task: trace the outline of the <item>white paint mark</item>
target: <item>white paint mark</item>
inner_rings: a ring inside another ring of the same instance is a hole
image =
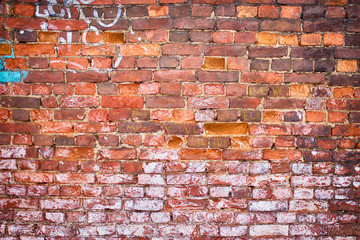
[[[105,27],[110,27],[114,26],[119,19],[121,15],[122,10],[121,5],[119,5],[117,14],[113,22],[109,24],[104,24],[102,21],[98,19],[96,20],[100,26]],[[94,9],[93,14],[93,15],[95,18],[99,18],[98,13],[96,9]]]

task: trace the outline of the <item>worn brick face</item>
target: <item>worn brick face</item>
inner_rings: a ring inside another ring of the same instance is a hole
[[[360,39],[360,0],[115,0],[43,1],[0,1],[0,239],[36,239],[241,239],[354,240],[359,238],[360,137]]]

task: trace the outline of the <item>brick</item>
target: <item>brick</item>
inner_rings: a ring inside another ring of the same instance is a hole
[[[256,39],[256,33],[254,32],[236,32],[235,35],[234,39],[235,43],[239,43],[248,44],[254,43]]]
[[[26,18],[27,20],[28,21],[24,22],[24,18],[20,17],[8,17],[10,18],[6,18],[5,23],[6,26],[11,28],[20,29],[28,29],[41,30],[41,25],[44,21],[42,19],[34,18]]]
[[[278,84],[282,82],[282,75],[277,73],[273,73],[257,72],[245,72],[241,75],[241,79],[243,82],[258,83],[277,84]]]
[[[225,97],[189,97],[188,100],[187,105],[188,103],[188,108],[195,109],[212,108],[216,109],[219,108],[227,108],[229,105],[229,99]]]
[[[55,46],[52,44],[34,44],[30,45],[26,44],[17,44],[13,46],[13,49],[15,56],[31,56],[50,55],[55,55]]]
[[[342,22],[338,20],[319,20],[315,21],[304,21],[304,23],[303,28],[304,32],[337,32],[341,31],[342,26]]]
[[[159,71],[156,71],[154,74],[154,80],[159,81],[178,81],[191,82],[195,81],[195,71],[191,70],[163,70]]]
[[[358,70],[358,64],[356,60],[338,60],[336,70],[340,72],[357,72]]]
[[[250,236],[269,236],[267,235],[273,236],[277,236],[281,235],[284,236],[288,236],[289,227],[288,226],[280,225],[263,225],[259,226],[251,226],[250,229],[250,233],[249,231]]]
[[[214,21],[209,19],[195,18],[178,18],[176,19],[175,19],[173,24],[175,29],[194,29],[205,30],[210,29],[208,30],[214,29],[215,23]]]
[[[261,22],[260,26],[260,30],[263,31],[270,31],[289,32],[299,32],[300,30],[300,22],[295,20],[294,21],[280,20],[265,20]]]
[[[272,48],[268,47],[250,47],[249,50],[249,57],[254,58],[260,58],[271,57],[280,57],[287,56],[288,53],[288,49],[285,47]]]
[[[257,32],[257,44],[264,45],[276,45],[278,37],[278,35],[276,34],[263,32],[259,32],[258,34]]]
[[[269,62],[270,64],[269,60],[265,60],[255,59],[251,61],[250,70],[265,71],[267,71],[269,68]]]
[[[324,45],[328,46],[331,45],[343,45],[344,43],[344,38],[342,34],[330,33],[326,34],[324,34]]]
[[[300,44],[305,46],[312,45],[321,45],[322,41],[322,36],[319,34],[303,34],[305,35],[301,35]]]
[[[312,74],[294,73],[290,73],[288,74],[284,74],[284,82],[288,83],[289,82],[309,83],[324,83],[325,81],[325,74],[320,73],[318,74],[314,73],[316,74],[310,73]]]
[[[237,10],[237,17],[242,18],[247,18],[256,17],[257,15],[257,7],[253,6],[238,6],[236,10]]]
[[[258,16],[260,18],[278,18],[279,12],[279,8],[271,5],[261,5],[260,7],[259,5]]]
[[[245,55],[246,49],[244,46],[205,46],[205,56],[237,56],[237,57]]]
[[[132,44],[130,45],[121,45],[120,48],[120,52],[121,56],[156,56],[160,55],[160,45],[156,44]]]
[[[258,28],[258,23],[257,21],[247,20],[239,21],[235,19],[219,19],[217,22],[217,29],[222,30],[227,30],[244,31],[248,30],[249,31],[256,31]]]
[[[233,34],[229,32],[214,32],[213,35],[213,42],[220,43],[226,43],[228,44],[233,42]]]

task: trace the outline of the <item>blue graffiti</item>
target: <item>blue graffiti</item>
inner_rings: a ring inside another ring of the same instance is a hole
[[[11,48],[11,54],[9,55],[5,55],[0,57],[0,82],[20,82],[21,80],[21,75],[23,79],[25,79],[28,73],[28,71],[19,71],[9,70],[5,69],[6,61],[6,59],[13,58],[11,59],[15,58],[14,52],[13,49],[13,44],[9,41],[4,39],[0,39],[0,44],[10,44]]]

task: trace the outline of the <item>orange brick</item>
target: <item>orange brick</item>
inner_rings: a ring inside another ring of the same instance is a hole
[[[28,61],[24,58],[7,58],[5,68],[8,69],[28,69],[27,62]]]
[[[49,61],[49,67],[53,69],[66,69],[66,62],[65,58],[58,57],[60,58],[50,58]]]
[[[83,36],[82,39],[86,38],[85,39],[88,44],[89,43],[97,43],[101,42],[103,38],[103,34],[91,31],[89,31],[89,33],[88,31],[84,37],[85,32],[84,34],[83,32]]]
[[[0,44],[0,55],[11,55],[11,45],[9,44]]]
[[[348,113],[346,112],[328,112],[328,121],[334,123],[345,123],[343,122],[347,121],[348,115]]]
[[[107,43],[124,43],[124,33],[119,33],[107,32],[105,33],[104,34],[104,42]]]
[[[35,6],[33,5],[17,4],[15,5],[14,6],[14,13],[15,15],[26,16],[30,17],[34,16],[35,10]]]
[[[247,18],[256,17],[257,13],[257,7],[253,6],[238,6],[237,9],[237,17],[242,18]]]
[[[227,66],[228,70],[248,70],[248,59],[246,58],[229,58],[227,62]]]
[[[13,46],[15,56],[19,55],[22,56],[31,56],[50,55],[55,55],[55,45],[53,44],[17,44]]]
[[[300,18],[301,14],[302,8],[298,6],[282,6],[281,9],[280,17],[283,18]]]
[[[272,111],[265,111],[263,114],[263,122],[282,122],[283,114],[282,112]]]
[[[67,61],[68,65],[68,69],[74,69],[83,70],[87,69],[88,63],[89,63],[88,59],[84,58],[75,58],[69,57]]]
[[[219,58],[209,57],[205,57],[204,64],[203,68],[207,70],[225,70],[225,58]]]
[[[338,60],[337,67],[337,71],[340,72],[357,72],[358,70],[358,62],[355,60]]]
[[[332,33],[328,33],[324,34],[324,45],[343,45],[344,43],[344,38],[342,34]]]
[[[96,46],[92,45],[82,45],[82,55],[88,55],[95,56],[93,55],[103,56],[113,56],[115,53],[115,46],[111,45],[100,45]]]
[[[233,33],[227,32],[214,32],[213,35],[213,42],[218,43],[232,43],[233,41]]]
[[[282,45],[288,45],[292,46],[299,45],[299,43],[297,35],[282,35],[281,37],[280,35],[279,44]]]
[[[257,33],[257,44],[268,45],[276,45],[278,36],[277,34],[261,32]]]
[[[301,84],[303,85],[291,85],[290,90],[291,96],[294,97],[306,97],[310,96],[310,85],[306,84]]]
[[[340,88],[334,88],[333,93],[334,98],[352,98],[354,95],[354,89],[349,87],[344,87]]]
[[[251,148],[249,137],[232,137],[231,140],[231,146],[232,148],[249,149]]]
[[[258,17],[263,18],[278,18],[279,12],[279,8],[275,6],[269,5],[261,5],[259,6]]]
[[[158,44],[134,44],[132,45],[121,45],[120,48],[120,54],[123,56],[156,56],[160,55],[160,45]]]
[[[309,111],[307,112],[306,113],[306,121],[309,122],[326,122],[326,113],[324,112],[317,112],[313,111]]]
[[[148,6],[148,13],[150,17],[154,17],[165,16],[169,14],[169,10],[167,6]]]
[[[109,58],[92,58],[91,62],[91,66],[94,68],[104,69],[105,68],[111,68],[111,59]]]
[[[348,2],[348,0],[319,0],[319,4],[322,5],[346,5]]]
[[[122,84],[118,86],[118,89],[119,95],[137,95],[139,91],[139,84]]]
[[[321,34],[303,34],[305,35],[301,35],[301,45],[306,45],[304,46],[313,45],[321,45],[322,39],[322,38]]]
[[[75,94],[78,95],[94,95],[96,91],[96,88],[95,83],[77,83],[75,86]]]
[[[38,38],[40,42],[44,42],[57,43],[59,38],[59,33],[55,32],[38,32]]]
[[[194,112],[191,110],[174,110],[173,113],[173,121],[178,122],[180,122],[193,121],[195,116]]]

